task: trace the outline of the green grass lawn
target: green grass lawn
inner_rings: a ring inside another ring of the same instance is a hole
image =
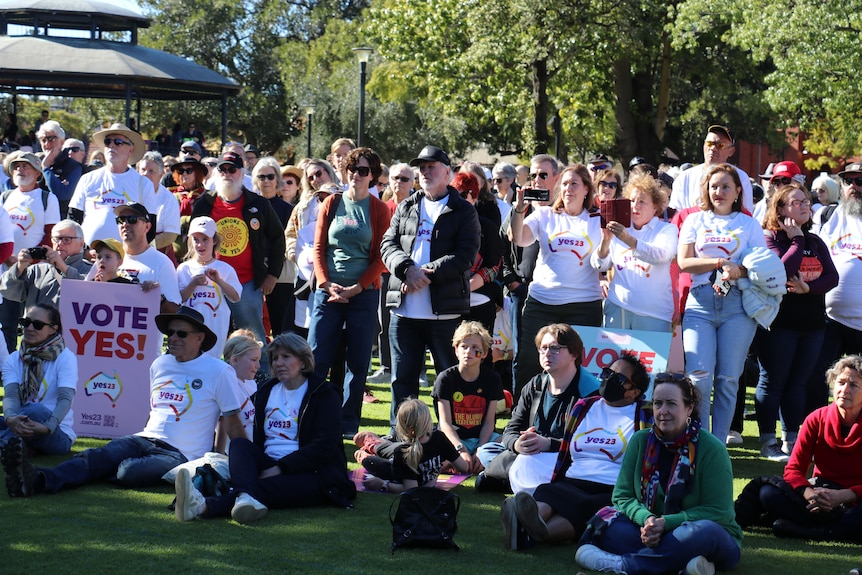
[[[391,529],[387,514],[395,496],[359,493],[354,510],[323,508],[271,511],[262,521],[246,526],[224,519],[177,522],[167,508],[174,496],[172,486],[136,491],[116,488],[104,483],[33,499],[11,499],[0,493],[0,516],[2,523],[0,574],[66,573],[166,574],[268,573],[311,574],[443,574],[447,575],[577,573],[572,545],[540,546],[522,554],[504,550],[498,512],[503,495],[475,493],[471,479],[455,489],[462,502],[456,539],[461,551],[400,550],[390,555]],[[846,575],[851,567],[862,565],[862,547],[777,539],[765,532],[746,532],[741,563],[735,573],[751,575]],[[752,476],[781,473],[781,465],[760,460],[754,422],[746,422],[745,444],[730,450],[734,465],[736,494]],[[365,404],[363,426],[382,433],[388,429],[389,396],[388,385],[372,385],[379,404]],[[78,439],[73,452],[104,443],[98,440]],[[66,457],[39,457],[38,465],[54,465]],[[354,446],[346,441],[345,450],[351,463]],[[426,400],[430,390],[423,389]]]

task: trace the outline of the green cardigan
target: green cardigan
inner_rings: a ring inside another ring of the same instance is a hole
[[[683,501],[683,511],[675,514],[664,515],[666,534],[686,521],[711,520],[719,524],[741,546],[743,535],[741,529],[735,520],[732,467],[725,445],[708,432],[702,430],[699,434],[694,473],[693,484]],[[612,497],[613,506],[638,526],[643,526],[649,515],[661,515],[665,494],[663,486],[658,496],[656,513],[651,512],[644,504],[641,489],[641,474],[646,442],[650,430],[643,430],[634,434],[626,451]]]

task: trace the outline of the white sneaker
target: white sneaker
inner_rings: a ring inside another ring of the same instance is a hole
[[[379,384],[384,383],[390,383],[391,381],[392,374],[390,370],[382,368],[380,368],[372,374],[365,379],[369,383]]]
[[[175,515],[178,521],[189,521],[199,516],[203,513],[205,506],[205,498],[193,484],[188,469],[183,468],[179,470],[175,480],[175,490],[176,494],[175,509]]]
[[[732,430],[731,429],[726,437],[726,445],[736,445],[743,444],[743,438],[740,432]]]
[[[777,441],[774,439],[763,444],[761,448],[761,456],[771,461],[782,462],[787,462],[790,456],[783,452]]]
[[[792,452],[795,445],[795,441],[792,442],[784,440],[782,444],[781,450],[786,454],[789,456]]]
[[[715,571],[714,564],[706,559],[704,556],[696,556],[690,560],[686,566],[685,573],[687,575],[714,575]]]
[[[579,547],[574,558],[578,564],[586,569],[600,572],[615,573],[622,575],[627,575],[623,568],[622,557],[605,551],[593,545],[587,544]]]
[[[234,520],[240,523],[246,524],[255,521],[264,517],[268,511],[267,507],[247,493],[241,493],[237,498],[231,511],[231,515]]]

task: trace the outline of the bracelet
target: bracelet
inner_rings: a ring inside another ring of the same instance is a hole
[[[721,258],[719,258],[715,269],[722,269],[723,265],[724,267],[723,259]]]
[[[390,481],[386,480],[384,480],[380,489],[381,492],[388,492],[388,488],[390,483]]]
[[[520,211],[515,208],[513,208],[513,211],[518,214],[524,214],[526,210],[526,205],[523,210],[520,210]]]

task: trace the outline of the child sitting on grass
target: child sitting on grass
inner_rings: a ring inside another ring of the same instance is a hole
[[[92,247],[96,254],[94,265],[96,271],[92,281],[132,284],[133,282],[127,278],[119,275],[119,270],[125,256],[121,241],[113,238],[106,238],[106,239],[93,241]]]
[[[396,417],[396,433],[401,442],[389,442],[370,432],[360,432],[353,438],[359,448],[355,453],[355,457],[371,475],[366,476],[364,484],[365,490],[398,493],[419,486],[434,486],[444,462],[449,460],[462,473],[467,472],[467,466],[446,436],[440,430],[434,430],[430,410],[426,404],[417,399],[409,399],[400,404]]]

